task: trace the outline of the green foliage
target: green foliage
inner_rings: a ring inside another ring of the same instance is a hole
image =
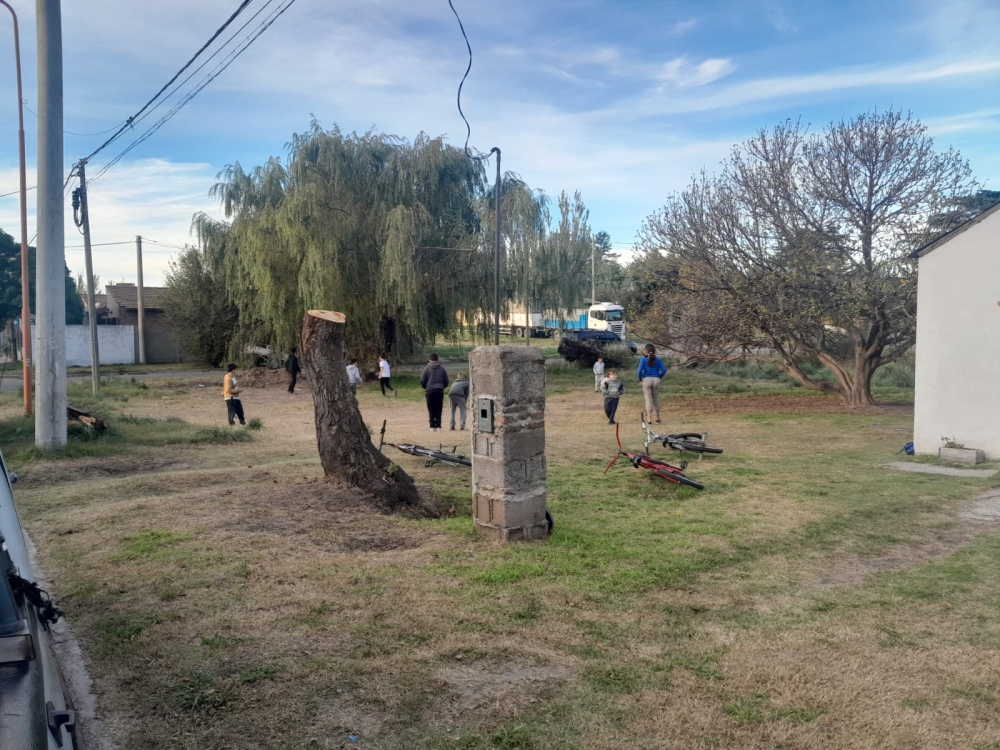
[[[21,313],[21,286],[20,243],[4,231],[0,229],[0,324],[19,317]],[[65,266],[65,305],[66,323],[74,325],[82,323],[84,312],[83,303],[76,290],[76,285],[68,268]],[[28,245],[29,280],[29,308],[35,311],[35,264],[36,248]]]
[[[372,133],[344,135],[338,128],[326,132],[315,122],[307,133],[293,136],[286,167],[276,157],[247,173],[238,163],[223,171],[213,193],[221,202],[229,224],[221,224],[199,215],[194,224],[207,255],[222,275],[227,297],[239,311],[230,357],[248,344],[269,344],[285,349],[297,343],[305,309],[334,309],[347,315],[347,348],[363,357],[382,351],[408,352],[415,342],[456,328],[455,311],[466,310],[468,319],[484,306],[491,285],[489,250],[478,246],[479,219],[476,208],[485,191],[482,166],[440,140],[420,134],[412,144],[396,137]]]
[[[204,253],[192,248],[183,252],[175,261],[171,261],[166,277],[167,290],[164,302],[165,316],[175,329],[180,347],[185,354],[214,367],[221,366],[227,359],[228,349],[233,336],[238,318],[237,308],[227,297],[221,272],[213,268],[210,258]]]

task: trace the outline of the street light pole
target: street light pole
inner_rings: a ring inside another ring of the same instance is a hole
[[[29,295],[30,291],[27,237],[27,203],[25,142],[23,108],[23,97],[19,40],[18,23],[15,11],[5,0],[0,0],[0,4],[7,8],[13,17],[14,49],[16,68],[18,107],[18,125],[20,213],[21,231],[21,279],[22,303],[21,318],[22,340],[22,369],[24,408],[26,414],[32,414],[32,371],[31,354],[32,350]]]
[[[500,308],[500,279],[501,257],[501,152],[498,147],[493,147],[490,153],[496,153],[497,159],[495,194],[495,202],[496,224],[495,228],[496,238],[495,252],[494,299],[495,324],[494,329],[494,344],[499,346]]]

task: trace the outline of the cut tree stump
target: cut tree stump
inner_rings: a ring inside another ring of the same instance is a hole
[[[302,364],[312,386],[319,456],[327,479],[347,482],[373,498],[380,509],[389,512],[401,512],[435,518],[441,513],[434,505],[421,498],[411,477],[377,450],[363,421],[356,399],[348,384],[344,343],[346,317],[340,312],[308,310],[303,321],[301,339]]]

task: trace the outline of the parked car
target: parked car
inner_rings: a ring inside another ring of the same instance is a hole
[[[571,362],[582,360],[591,364],[609,348],[617,346],[626,347],[633,356],[637,351],[637,347],[634,343],[620,338],[614,333],[610,331],[589,329],[566,330],[560,340],[557,351],[566,361]]]
[[[75,712],[65,689],[52,646],[50,626],[61,614],[44,591],[37,586],[13,498],[11,484],[16,481],[16,475],[9,473],[0,454],[0,537],[4,541],[0,548],[0,655],[0,744],[6,750],[72,750],[77,747]]]

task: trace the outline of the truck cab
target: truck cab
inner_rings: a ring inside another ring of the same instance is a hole
[[[611,303],[595,303],[588,308],[586,328],[594,330],[604,330],[613,332],[622,340],[625,336],[625,330],[624,307]]]

